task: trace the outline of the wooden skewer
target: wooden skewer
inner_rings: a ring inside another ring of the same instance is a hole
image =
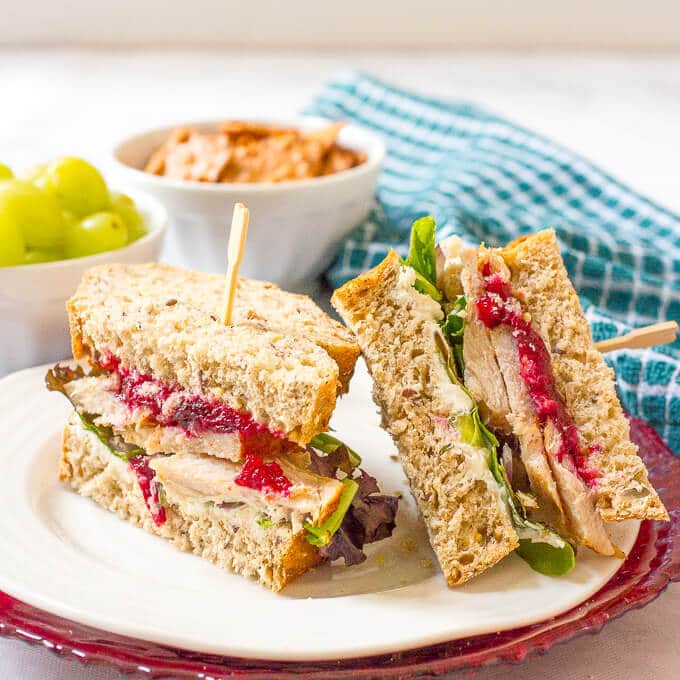
[[[671,343],[675,341],[678,330],[678,324],[674,321],[668,321],[639,328],[621,336],[596,343],[595,346],[601,353],[622,349],[637,349],[646,348]]]
[[[227,257],[228,263],[225,284],[224,298],[222,314],[222,323],[228,326],[231,322],[234,297],[237,285],[238,271],[243,258],[249,220],[249,210],[241,203],[235,203],[229,237]]]

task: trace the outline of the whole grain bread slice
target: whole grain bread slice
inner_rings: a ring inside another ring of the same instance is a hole
[[[594,346],[589,325],[563,263],[554,231],[550,229],[515,240],[499,251],[511,271],[513,288],[522,298],[524,307],[548,344],[556,386],[563,398],[588,450],[592,464],[601,474],[593,490],[598,510],[605,521],[632,519],[668,519],[667,513],[658,495],[649,482],[645,466],[629,436],[629,424],[616,393],[614,373]]]
[[[235,300],[234,320],[259,320],[271,329],[291,337],[310,340],[328,352],[338,365],[339,375],[338,392],[343,394],[348,391],[349,385],[360,350],[355,338],[345,326],[331,318],[306,295],[295,294],[284,291],[274,284],[256,280],[240,278]],[[206,275],[211,277],[211,283],[219,289],[222,285],[222,276]]]
[[[157,379],[221,399],[234,408],[250,413],[255,420],[301,444],[327,428],[337,395],[346,390],[359,351],[349,332],[319,309],[308,297],[289,294],[271,284],[240,279],[232,325],[226,327],[219,322],[223,277],[156,264],[141,265],[103,265],[89,269],[73,297],[67,302],[74,358],[95,357],[110,352],[126,367],[153,375]]]
[[[461,584],[490,567],[517,547],[518,540],[500,489],[489,471],[486,450],[463,443],[455,426],[455,413],[472,407],[468,397],[451,383],[437,346],[438,321],[442,315],[439,305],[413,288],[415,273],[410,267],[403,267],[396,253],[391,252],[381,264],[335,291],[332,302],[349,327],[354,331],[374,382],[374,398],[382,413],[382,423],[394,440],[413,493],[426,525],[430,539],[447,582],[451,586]]]
[[[274,591],[278,591],[295,578],[320,562],[318,551],[305,540],[304,530],[294,533],[291,528],[284,525],[274,525],[265,530],[257,523],[259,512],[247,506],[236,510],[227,510],[206,504],[180,508],[170,503],[166,507],[166,522],[159,527],[154,523],[147,508],[135,476],[126,463],[116,457],[91,433],[83,429],[76,414],[72,413],[64,431],[59,477],[81,495],[92,499],[101,506],[133,524],[153,534],[166,538],[179,550],[193,553],[208,560],[219,567],[256,580]]]

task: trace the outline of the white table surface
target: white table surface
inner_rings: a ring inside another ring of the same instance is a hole
[[[62,154],[82,155],[105,167],[111,144],[129,133],[160,124],[199,119],[274,114],[296,114],[334,71],[357,67],[395,83],[431,94],[472,100],[555,139],[592,159],[612,174],[673,209],[680,211],[680,55],[641,56],[545,54],[510,55],[370,54],[219,53],[196,51],[140,51],[130,52],[30,51],[0,51],[0,161],[21,167]],[[589,636],[551,649],[547,654],[518,666],[488,669],[475,676],[481,680],[512,678],[531,680],[558,677],[562,680],[675,680],[680,674],[680,585],[673,585],[661,598],[642,611],[632,612],[607,626],[595,639]],[[0,680],[112,680],[121,676],[109,669],[88,669],[12,640],[0,639]],[[179,254],[168,252],[165,259],[181,263]]]

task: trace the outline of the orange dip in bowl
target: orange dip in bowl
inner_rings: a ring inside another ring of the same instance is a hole
[[[222,124],[216,132],[202,132],[184,127],[176,129],[165,143],[152,153],[144,169],[146,173],[182,180],[215,183],[271,183],[320,177],[352,168],[367,161],[364,153],[338,145],[337,138],[344,124],[339,122],[324,128],[308,131],[248,122],[230,121]]]

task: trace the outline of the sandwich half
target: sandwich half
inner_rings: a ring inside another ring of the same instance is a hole
[[[67,306],[76,366],[55,366],[46,377],[47,388],[63,393],[75,407],[64,432],[60,479],[120,516],[234,572],[255,578],[275,592],[319,562],[343,557],[348,565],[364,560],[363,545],[392,534],[398,499],[380,494],[376,481],[360,468],[357,454],[326,432],[338,395],[346,392],[359,351],[351,334],[304,296],[286,293],[272,284],[239,279],[232,324],[227,327],[218,322],[222,277],[157,265],[108,265],[89,269]]]
[[[518,240],[501,249],[465,248],[455,236],[435,248],[435,224],[431,217],[414,222],[409,255],[405,262],[393,251],[377,267],[335,291],[332,302],[357,338],[374,381],[374,396],[382,412],[383,424],[393,437],[448,585],[462,584],[515,550],[537,571],[555,576],[568,572],[574,565],[574,548],[583,545],[605,555],[622,555],[609,537],[605,523],[627,519],[667,519],[666,512],[629,437],[629,427],[616,394],[613,372],[593,345],[590,330],[560,256],[554,233],[550,229]]]

